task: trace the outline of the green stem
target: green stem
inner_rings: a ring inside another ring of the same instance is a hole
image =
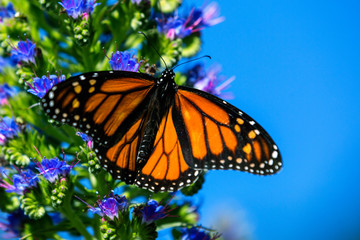
[[[82,54],[81,54],[83,59],[84,69],[87,72],[95,70],[93,69],[93,65],[92,60],[90,49],[90,45],[89,45],[82,47]]]
[[[62,212],[71,223],[74,228],[87,240],[93,240],[93,238],[86,229],[85,225],[83,223],[73,209],[72,210],[71,203],[71,198],[73,195],[73,194],[69,192],[70,193],[66,194],[62,208]]]

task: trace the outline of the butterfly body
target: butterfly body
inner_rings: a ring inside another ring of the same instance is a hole
[[[50,89],[41,101],[44,110],[51,118],[78,128],[93,138],[94,142],[94,150],[103,167],[116,178],[131,184],[153,191],[174,191],[194,183],[203,169],[228,169],[244,171],[260,175],[268,175],[277,172],[282,166],[281,157],[276,145],[264,129],[251,118],[237,108],[217,97],[202,91],[182,86],[177,86],[174,81],[174,72],[166,69],[159,78],[140,73],[120,71],[91,72],[70,78]]]

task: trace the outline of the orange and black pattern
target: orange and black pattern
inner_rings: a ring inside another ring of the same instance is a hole
[[[91,136],[94,141],[94,150],[103,167],[116,178],[126,182],[154,192],[163,191],[175,191],[196,181],[202,170],[211,169],[230,169],[244,171],[260,175],[267,175],[272,174],[280,170],[282,165],[281,157],[277,147],[271,138],[263,128],[245,113],[221,99],[202,91],[176,85],[174,81],[174,72],[170,70],[165,70],[160,78],[155,78],[147,74],[119,71],[92,72],[69,78],[50,89],[41,101],[42,106],[47,114],[53,119],[70,125]]]
[[[184,148],[191,149],[191,157],[192,161],[187,163],[194,169],[228,169],[239,170],[261,175],[269,175],[275,173],[281,168],[282,164],[280,155],[276,145],[263,128],[247,115],[238,109],[223,100],[205,92],[190,88],[181,87],[178,91],[176,100],[177,118],[181,119],[178,123],[178,129],[185,129],[183,136]]]

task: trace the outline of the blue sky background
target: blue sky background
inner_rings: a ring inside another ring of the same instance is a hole
[[[284,168],[277,176],[263,177],[232,171],[211,171],[206,177],[204,188],[197,197],[197,201],[202,202],[202,223],[208,226],[213,224],[220,212],[228,218],[236,220],[238,232],[253,239],[360,239],[360,182],[359,169],[360,165],[359,150],[360,99],[359,95],[360,77],[360,5],[358,1],[345,0],[341,1],[323,0],[314,1],[304,0],[287,1],[283,0],[264,1],[260,0],[234,0],[219,2],[222,15],[226,17],[225,22],[202,31],[203,47],[202,54],[209,54],[212,58],[208,66],[216,62],[222,64],[224,75],[237,77],[231,89],[235,96],[231,103],[247,113],[260,123],[270,134],[279,146],[283,158]],[[186,1],[199,6],[199,1]]]

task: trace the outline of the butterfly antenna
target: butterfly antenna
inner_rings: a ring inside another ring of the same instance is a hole
[[[180,66],[187,63],[198,60],[202,58],[208,57],[207,58],[211,59],[212,58],[208,55],[205,55],[194,59],[192,59],[190,60],[179,64],[173,67],[172,70],[173,70],[179,66]]]
[[[138,33],[143,35],[151,46],[155,51],[163,62],[167,70],[168,68],[168,67],[165,61],[154,46],[152,45],[151,40],[150,42],[146,34],[141,31],[138,32]]]

